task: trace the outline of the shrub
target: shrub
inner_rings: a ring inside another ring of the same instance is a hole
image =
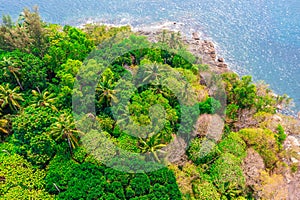
[[[44,191],[44,178],[46,174],[44,170],[34,169],[31,164],[20,156],[16,154],[10,155],[1,151],[0,154],[0,172],[1,182],[0,193],[1,199],[52,199],[54,198]]]
[[[276,153],[280,152],[279,151],[279,150],[275,136],[273,132],[267,129],[263,129],[257,128],[259,129],[251,128],[247,128],[249,129],[244,129],[240,131],[239,132],[240,137],[245,141],[248,147],[252,147],[263,157],[266,167],[271,168],[273,168],[275,163],[279,160],[278,159]]]
[[[143,195],[148,193],[150,189],[150,181],[147,175],[143,174],[136,174],[136,175],[130,182],[130,184],[136,195]]]
[[[194,196],[195,198],[200,200],[215,199],[220,199],[221,195],[220,195],[215,187],[212,183],[208,182],[202,182],[198,180],[192,184]]]
[[[208,114],[213,114],[215,113],[220,109],[221,105],[219,101],[211,97],[208,97],[206,101],[199,103],[199,109],[201,114],[207,113]]]
[[[215,146],[216,144],[211,140],[207,138],[196,138],[192,140],[192,141],[187,152],[188,158],[194,162],[195,164],[200,165],[198,164],[203,164],[211,162],[218,154],[217,153],[218,151],[216,147]]]
[[[276,135],[276,139],[281,149],[283,143],[285,140],[287,136],[284,131],[283,127],[279,124],[277,128],[277,132],[278,131]]]
[[[213,182],[216,186],[217,187],[219,192],[223,195],[230,198],[238,196],[242,191],[245,187],[245,178],[243,174],[243,172],[240,166],[241,162],[241,160],[233,155],[229,153],[224,153],[214,162],[210,170],[210,175]]]
[[[238,133],[231,132],[225,139],[223,139],[218,145],[218,149],[223,153],[230,153],[234,155],[239,158],[244,158],[246,155],[246,144],[241,138]]]

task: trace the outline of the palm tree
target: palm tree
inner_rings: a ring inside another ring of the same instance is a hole
[[[16,111],[21,107],[19,103],[20,101],[24,101],[22,94],[17,93],[19,89],[19,87],[15,87],[12,91],[10,88],[9,84],[8,83],[5,85],[0,85],[0,103],[2,108],[3,108],[8,105],[9,106],[11,110],[15,110]]]
[[[23,90],[24,90],[22,85],[17,75],[17,74],[20,75],[19,71],[20,69],[20,68],[17,64],[13,62],[11,57],[8,58],[8,59],[5,57],[3,57],[3,61],[0,62],[0,66],[3,66],[5,71],[5,75],[7,75],[7,72],[11,73],[13,75],[16,80],[18,84],[22,91]]]
[[[99,101],[100,103],[104,103],[107,106],[112,105],[112,102],[117,102],[117,99],[115,95],[116,94],[116,90],[114,90],[112,82],[113,81],[104,76],[102,79],[102,81],[97,85],[96,92],[99,92]]]
[[[0,119],[0,133],[8,134],[10,132],[5,128],[7,128],[8,122],[8,120],[4,119]]]
[[[180,98],[181,96],[182,100],[186,101],[183,103],[191,104],[189,103],[194,103],[196,96],[196,94],[193,89],[190,85],[189,83],[184,83],[184,84],[181,91],[180,92]]]
[[[49,107],[53,109],[54,111],[58,111],[56,107],[53,105],[56,101],[56,98],[54,98],[54,94],[51,94],[47,91],[40,92],[38,88],[37,87],[37,92],[36,90],[32,90],[33,98],[34,99],[33,106],[36,107]]]
[[[70,149],[71,155],[72,153],[72,149],[79,145],[78,142],[78,138],[82,132],[76,129],[75,123],[71,115],[67,114],[68,113],[63,113],[57,118],[56,119],[57,121],[53,124],[51,126],[50,135],[57,141],[66,139],[68,143]]]
[[[163,67],[157,64],[157,63],[153,63],[155,64],[146,65],[144,69],[144,73],[143,74],[145,78],[144,77],[143,82],[152,81],[156,81],[161,77],[161,73],[164,71]]]
[[[140,140],[140,144],[139,148],[141,149],[141,153],[152,153],[156,161],[160,163],[161,162],[159,158],[158,159],[157,151],[159,152],[166,153],[160,149],[166,146],[166,144],[161,144],[161,134],[159,133],[153,136],[154,133],[152,133],[145,139],[139,138]]]
[[[10,132],[7,130],[8,120],[6,119],[0,119],[0,132],[2,137],[2,133],[6,134],[6,135]],[[2,116],[1,107],[0,109],[0,116]]]

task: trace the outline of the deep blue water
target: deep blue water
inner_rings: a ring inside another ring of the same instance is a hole
[[[134,26],[162,22],[171,21],[185,23],[185,31],[201,31],[205,37],[211,38],[217,43],[221,55],[225,57],[226,61],[230,63],[230,67],[241,75],[248,74],[252,74],[255,80],[263,80],[270,85],[273,90],[280,95],[285,93],[294,98],[296,106],[295,110],[300,110],[300,0],[193,0],[185,2],[181,0],[166,0],[162,1],[156,0],[69,0],[62,1],[58,0],[28,0],[24,1],[16,0],[0,0],[0,14],[9,14],[16,18],[21,11],[23,7],[31,7],[38,4],[43,20],[55,23],[77,25],[84,22],[90,18],[105,22],[120,24],[124,24],[129,23]]]

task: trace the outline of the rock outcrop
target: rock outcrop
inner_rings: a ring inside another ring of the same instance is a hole
[[[228,68],[228,66],[225,62],[224,58],[220,57],[218,57],[214,43],[212,41],[204,40],[198,40],[198,38],[193,36],[192,39],[185,39],[184,41],[188,44],[189,48],[189,49],[193,54],[199,58],[201,58],[201,63],[209,65],[211,70],[217,73],[222,73],[230,71]]]
[[[259,178],[261,171],[265,169],[265,165],[263,159],[254,149],[250,148],[247,151],[247,155],[245,159],[243,161],[243,165],[242,165],[244,176],[245,174],[246,181],[246,185],[249,186],[253,186],[259,183]]]

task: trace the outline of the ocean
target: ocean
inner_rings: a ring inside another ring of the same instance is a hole
[[[30,8],[34,5],[38,5],[43,20],[54,23],[63,24],[78,25],[90,21],[96,21],[105,23],[120,24],[129,24],[136,27],[171,22],[182,25],[182,31],[188,34],[195,32],[200,32],[201,37],[213,40],[217,44],[218,53],[225,58],[231,69],[242,75],[251,74],[255,81],[262,80],[269,85],[278,94],[287,94],[294,99],[295,104],[294,111],[297,112],[300,110],[300,0],[294,0],[192,0],[188,1],[176,0],[125,0],[67,0],[63,1],[57,0],[40,1],[36,0],[0,0],[0,14],[10,14],[15,20],[24,7]]]

